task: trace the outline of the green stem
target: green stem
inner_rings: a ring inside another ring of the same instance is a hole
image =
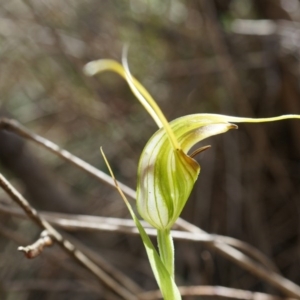
[[[166,229],[162,230],[157,230],[157,237],[158,245],[160,256],[162,261],[172,278],[174,278],[174,249],[173,240],[170,231],[170,229]]]

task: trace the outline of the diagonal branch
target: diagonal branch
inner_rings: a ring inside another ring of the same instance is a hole
[[[224,287],[222,286],[183,286],[179,288],[180,292],[182,296],[205,296],[225,298],[233,299],[252,300],[280,300],[284,299],[277,296],[272,295],[264,293],[256,292],[252,292],[244,290]],[[149,300],[162,299],[159,291],[151,291],[139,295],[142,300]],[[287,298],[290,299],[292,298]]]
[[[135,235],[140,235],[135,225],[133,220],[117,218],[93,216],[85,215],[63,214],[44,212],[40,211],[40,215],[43,217],[50,223],[66,230],[73,231],[95,231],[114,232]],[[276,266],[262,253],[251,245],[237,239],[226,236],[203,233],[193,233],[185,231],[172,230],[172,237],[176,240],[198,242],[209,244],[215,242],[224,243],[233,247],[251,257],[262,265],[267,269],[271,270],[277,273],[279,273]],[[0,212],[18,217],[25,217],[25,214],[21,210],[6,206],[0,204]],[[151,227],[147,222],[141,221],[146,232],[150,236],[157,236],[157,231]]]
[[[113,279],[110,277],[102,270],[82,252],[75,247],[72,243],[65,239],[63,237],[53,226],[41,216],[38,213],[20,193],[6,180],[4,176],[0,172],[0,185],[3,189],[17,205],[21,207],[30,219],[36,223],[42,230],[47,230],[49,234],[65,252],[86,268],[97,277],[97,279],[104,283],[106,286],[119,295],[124,299],[129,300],[133,300],[138,298],[132,294]]]
[[[54,143],[38,135],[33,133],[19,123],[15,120],[4,118],[0,119],[0,130],[2,129],[7,130],[16,134],[28,140],[32,141],[46,149],[82,170],[86,172],[97,179],[115,188],[113,179],[108,175],[77,157],[73,155],[69,152],[61,148]],[[135,191],[123,184],[119,182],[118,183],[125,194],[131,198],[135,200],[136,196]]]

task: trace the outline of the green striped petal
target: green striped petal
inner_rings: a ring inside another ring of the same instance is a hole
[[[164,128],[157,131],[148,142],[144,149],[140,159],[138,170],[137,199],[137,204],[138,210],[141,216],[154,227],[158,229],[167,229],[171,227],[179,216],[191,192],[200,171],[200,167],[198,163],[187,154],[191,147],[200,141],[208,137],[228,131],[229,129],[236,128],[236,126],[225,121],[216,122],[199,114],[200,115],[190,115],[182,117],[170,122],[170,126],[182,148],[174,149]]]

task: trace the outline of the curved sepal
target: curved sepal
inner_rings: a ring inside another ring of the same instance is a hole
[[[144,149],[140,159],[138,170],[137,199],[137,204],[138,210],[141,216],[154,227],[161,230],[170,228],[178,218],[191,192],[200,171],[200,167],[198,163],[187,154],[191,147],[200,141],[208,137],[225,132],[237,126],[226,122],[221,122],[217,123],[214,119],[204,118],[200,115],[188,115],[170,122],[170,126],[182,148],[174,149],[171,144],[164,128],[157,131],[148,142]]]

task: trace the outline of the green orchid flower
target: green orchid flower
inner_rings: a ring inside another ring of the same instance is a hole
[[[113,60],[104,59],[91,62],[85,66],[85,72],[91,76],[104,71],[113,71],[124,77],[134,94],[152,117],[160,129],[155,132],[146,145],[141,155],[138,168],[137,197],[137,208],[141,217],[157,229],[158,253],[148,237],[126,198],[118,186],[116,181],[116,185],[126,204],[142,238],[153,272],[164,299],[171,300],[181,300],[179,291],[174,281],[174,251],[172,238],[170,232],[171,227],[175,223],[182,211],[197,179],[200,172],[200,166],[194,158],[200,152],[205,150],[211,146],[202,147],[189,154],[189,150],[197,143],[209,137],[226,132],[237,127],[234,123],[246,122],[255,123],[277,121],[285,119],[300,118],[300,115],[287,115],[271,118],[262,118],[258,119],[248,118],[243,118],[213,114],[195,114],[184,116],[174,120],[169,123],[154,100],[144,87],[130,74],[126,59],[123,59],[123,65]],[[108,162],[102,150],[101,150],[113,178],[113,174]]]
[[[88,63],[85,68],[85,72],[89,75],[94,75],[97,73],[108,70],[114,71],[126,79],[133,92],[153,118],[160,129],[154,134],[145,147],[141,156],[138,169],[137,200],[137,204],[138,210],[143,219],[150,223],[155,228],[161,230],[170,229],[180,214],[189,196],[200,171],[200,165],[193,159],[193,155],[187,155],[190,148],[198,142],[210,136],[224,132],[237,126],[220,120],[216,116],[213,118],[209,116],[203,118],[201,115],[192,115],[179,118],[169,123],[151,96],[137,80],[130,75],[126,60],[124,63],[124,67],[117,62],[112,60],[99,60]],[[205,150],[207,146],[197,151]]]
[[[185,205],[200,172],[200,166],[197,161],[193,159],[196,154],[208,148],[204,147],[197,150],[196,153],[188,154],[190,148],[199,142],[211,136],[223,133],[231,129],[238,127],[230,122],[251,122],[255,123],[275,121],[284,119],[295,118],[300,118],[296,115],[288,115],[272,118],[253,119],[251,118],[242,118],[213,114],[196,114],[184,116],[169,123],[152,97],[138,81],[130,74],[126,60],[123,61],[123,66],[114,60],[108,60],[104,59],[88,63],[85,68],[86,74],[91,75],[108,70],[116,72],[126,79],[132,91],[152,117],[160,129],[153,135],[146,145],[141,155],[138,170],[137,199],[137,207],[142,218],[148,222],[154,227],[159,230],[170,229],[176,221]]]
[[[176,139],[174,143],[169,142],[172,138],[166,132],[164,127],[157,131],[148,142],[144,149],[140,159],[138,170],[137,199],[137,204],[138,210],[141,216],[154,227],[161,230],[170,228],[176,221],[185,205],[200,171],[200,166],[197,161],[193,159],[193,155],[187,155],[190,148],[200,141],[210,136],[221,133],[236,127],[235,125],[220,121],[213,123],[209,118],[205,119],[200,115],[189,115],[177,119],[173,121],[168,125],[171,129]],[[197,152],[207,149],[207,147],[202,147]]]

